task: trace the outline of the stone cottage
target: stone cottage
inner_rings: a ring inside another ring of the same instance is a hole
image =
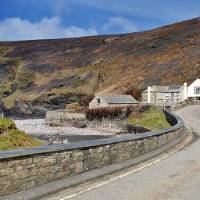
[[[135,98],[130,95],[108,95],[104,96],[96,96],[89,104],[89,108],[92,109],[97,108],[101,108],[117,106],[127,106],[134,105],[138,104],[138,102]]]

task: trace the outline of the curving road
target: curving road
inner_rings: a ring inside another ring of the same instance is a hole
[[[66,200],[64,199],[81,200],[145,200],[199,200],[200,198],[200,141],[197,137],[196,140],[188,146],[166,158],[147,167],[140,167],[140,170],[125,171],[115,176],[113,181],[113,177],[108,176],[107,178],[83,185],[73,189],[64,191],[47,198],[49,200],[53,199]],[[200,136],[200,106],[190,106],[175,112],[182,117],[189,127],[195,130]],[[118,175],[119,177],[115,179]]]

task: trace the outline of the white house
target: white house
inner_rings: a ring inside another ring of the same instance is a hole
[[[188,86],[187,97],[187,99],[194,101],[200,101],[200,79],[196,79],[195,81]]]
[[[186,100],[195,101],[200,101],[200,79],[196,79],[195,81],[188,86],[187,87],[187,83],[185,83],[182,85],[161,86],[156,85],[152,86],[148,86],[148,88],[142,92],[142,102],[144,102],[156,104],[173,104],[182,103],[186,101]]]
[[[101,108],[117,106],[126,106],[138,104],[137,100],[133,97],[130,95],[108,95],[106,96],[96,96],[89,104],[89,108],[92,109],[97,108]]]
[[[185,101],[187,97],[187,84],[185,83],[184,85],[180,85],[162,86],[155,85],[153,86],[148,86],[148,88],[142,92],[142,102],[144,102],[156,104],[173,104],[180,103]]]

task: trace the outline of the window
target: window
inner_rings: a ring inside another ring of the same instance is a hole
[[[194,93],[196,94],[200,94],[200,87],[194,87]]]
[[[100,99],[97,99],[97,103],[100,104]]]
[[[196,101],[200,101],[200,97],[196,97],[195,100]]]

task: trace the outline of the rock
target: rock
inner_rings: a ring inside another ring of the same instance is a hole
[[[33,101],[25,101],[19,100],[19,99],[14,102],[14,106],[8,109],[2,104],[2,106],[0,103],[0,108],[2,107],[6,116],[11,116],[27,118],[41,118],[45,117],[47,111],[60,109],[64,109],[66,105],[71,103],[76,102],[84,95],[80,93],[74,94],[76,93],[70,93],[66,94],[61,94],[59,97],[51,98],[47,95],[41,95],[40,97]]]
[[[63,140],[63,144],[65,144],[69,143],[68,139],[64,139],[66,140]]]

